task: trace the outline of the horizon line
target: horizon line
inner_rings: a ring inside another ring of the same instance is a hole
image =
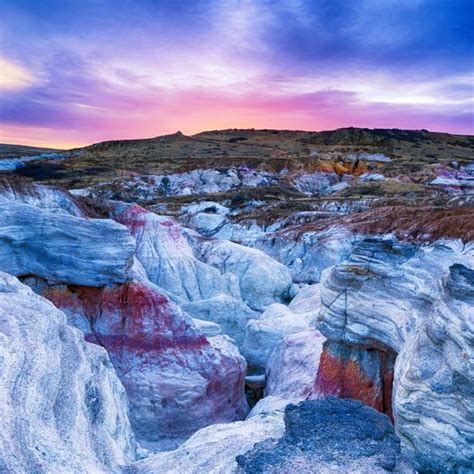
[[[0,142],[0,146],[10,146],[27,147],[52,150],[57,151],[72,151],[81,148],[86,148],[91,146],[109,142],[128,141],[153,140],[164,137],[181,134],[185,137],[192,138],[205,133],[233,131],[252,131],[261,132],[270,131],[304,133],[315,133],[334,132],[340,130],[350,129],[367,130],[373,131],[376,130],[395,130],[413,132],[424,132],[436,134],[443,134],[455,136],[474,137],[474,130],[472,134],[462,133],[453,133],[445,131],[431,130],[424,128],[409,129],[394,127],[366,127],[346,126],[330,129],[317,130],[303,129],[255,128],[256,127],[241,128],[206,129],[196,133],[188,134],[184,133],[179,130],[175,132],[152,136],[131,138],[113,138],[85,144],[70,144],[70,148],[60,147],[55,144],[44,144],[40,145],[25,143],[8,143]]]

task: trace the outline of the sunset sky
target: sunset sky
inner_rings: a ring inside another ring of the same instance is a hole
[[[472,0],[186,0],[0,0],[0,142],[63,147],[78,146],[108,139],[148,137],[178,131],[188,134],[210,129],[235,128],[274,128],[318,130],[349,126],[415,128],[462,133],[474,133],[474,33]]]

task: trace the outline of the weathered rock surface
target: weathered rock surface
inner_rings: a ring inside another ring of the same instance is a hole
[[[241,295],[245,302],[254,310],[262,311],[269,305],[276,302],[282,302],[289,297],[288,291],[292,283],[290,271],[286,267],[259,250],[253,249],[225,240],[207,240],[202,242],[199,247],[201,260],[218,269],[224,274],[231,273],[238,276]]]
[[[217,424],[204,428],[197,432],[188,440],[174,451],[164,452],[135,463],[130,466],[128,472],[132,473],[155,474],[180,474],[184,473],[195,474],[207,473],[212,474],[229,474],[238,472],[238,466],[236,462],[236,456],[243,453],[252,448],[258,442],[271,438],[278,438],[284,433],[283,411],[282,407],[276,410],[265,411],[244,421],[225,424]],[[258,405],[254,409],[258,409]]]
[[[13,201],[25,204],[29,204],[44,210],[54,211],[55,213],[68,214],[78,217],[86,217],[85,209],[67,191],[57,188],[32,183],[25,180],[21,181],[4,179],[0,178],[0,202],[9,202]]]
[[[131,422],[139,440],[155,448],[185,439],[199,429],[212,423],[229,422],[243,418],[247,410],[244,394],[245,361],[232,340],[225,336],[205,337],[195,326],[192,319],[183,312],[153,284],[139,281],[131,281],[123,285],[118,285],[97,289],[86,287],[46,286],[43,290],[43,294],[65,312],[71,322],[82,329],[88,340],[96,342],[107,349],[118,375],[126,388],[129,397]]]
[[[409,347],[398,355],[397,384],[395,389],[394,404],[398,431],[408,453],[416,460],[416,464],[420,470],[434,470],[468,472],[474,469],[474,447],[472,442],[474,431],[474,270],[461,264],[453,264],[444,278],[441,298],[435,303],[423,329],[408,343]]]
[[[7,188],[3,194],[5,202],[0,205],[0,224],[5,223],[0,232],[6,245],[0,245],[0,268],[21,276],[25,282],[65,312],[71,324],[82,330],[88,340],[105,347],[130,399],[131,420],[140,440],[150,442],[184,439],[200,428],[211,423],[243,419],[247,410],[244,395],[245,362],[232,340],[220,335],[206,337],[194,324],[193,320],[166,296],[166,291],[149,282],[147,273],[169,275],[166,259],[183,244],[184,252],[189,251],[189,261],[168,278],[169,286],[192,273],[192,262],[201,267],[191,283],[206,285],[210,269],[215,275],[215,287],[225,285],[231,278],[222,277],[219,271],[195,259],[186,239],[169,226],[170,221],[149,213],[148,225],[165,229],[154,237],[161,238],[161,246],[174,244],[169,253],[156,263],[153,242],[138,238],[138,251],[146,267],[134,258],[135,241],[127,227],[108,219],[91,219],[79,208],[73,208],[74,198],[61,191],[42,187],[33,187],[25,193]],[[134,220],[135,227],[129,223],[132,231],[144,230]],[[237,295],[239,291],[237,280],[235,284]]]
[[[230,168],[225,170],[207,169],[197,169],[187,172],[164,175],[139,176],[123,180],[101,183],[88,190],[90,196],[99,196],[103,198],[112,199],[118,192],[121,199],[129,201],[143,201],[150,197],[158,195],[179,195],[184,196],[198,194],[205,194],[216,193],[239,187],[252,187],[267,186],[274,182],[278,179],[278,174],[257,170],[252,170],[245,167],[238,168]]]
[[[356,347],[333,341],[326,341],[322,346],[314,386],[310,390],[309,399],[331,396],[336,396],[342,398],[356,399],[386,414],[393,419],[392,397],[393,393],[394,366],[396,354],[389,350],[367,349],[363,347]]]
[[[194,318],[205,320],[219,324],[223,333],[232,337],[241,348],[246,328],[248,322],[259,318],[260,314],[250,309],[245,303],[226,294],[222,293],[208,299],[191,302],[181,303],[180,307],[186,312]]]
[[[146,271],[150,281],[172,293],[184,301],[197,301],[209,298],[222,293],[230,295],[236,298],[240,297],[239,285],[236,276],[231,274],[222,275],[220,271],[199,260],[194,256],[193,251],[182,231],[182,227],[173,219],[155,214],[137,205],[119,205],[114,207],[111,214],[112,218],[126,226],[137,241],[136,255]]]
[[[264,392],[265,397],[270,396],[282,397],[294,402],[306,399],[312,393],[318,371],[319,364],[325,338],[315,328],[287,335],[275,348],[267,361],[266,370],[266,384]]]
[[[351,355],[353,350],[365,352],[366,359],[372,350],[396,353],[392,405],[396,426],[404,446],[414,459],[415,469],[448,472],[472,468],[474,456],[472,441],[473,433],[474,379],[472,371],[474,355],[472,321],[474,316],[473,299],[474,281],[472,275],[474,256],[472,245],[446,241],[426,247],[399,243],[390,239],[372,238],[364,241],[357,247],[349,260],[325,272],[322,290],[322,307],[318,325],[322,333],[331,340],[347,346],[347,356],[336,357],[342,365],[341,370],[352,377],[354,372],[369,366],[377,369],[377,364],[358,363]],[[357,376],[351,380],[346,378],[347,386],[361,378]],[[331,358],[335,354],[330,350],[328,354]],[[320,370],[325,366],[322,359]]]
[[[132,462],[135,457],[135,444],[128,417],[125,391],[115,373],[105,350],[93,344],[85,342],[81,333],[66,324],[66,317],[49,302],[11,276],[0,272],[0,471],[9,473],[32,472],[69,472],[73,473],[94,472],[115,473],[120,466]]]
[[[245,356],[249,364],[265,369],[267,367],[268,359],[277,346],[283,343],[285,337],[295,333],[312,329],[317,317],[320,307],[320,295],[318,285],[312,285],[301,290],[288,306],[277,303],[269,306],[259,319],[252,320],[248,323],[245,331],[245,335],[242,347],[242,352]]]
[[[327,399],[302,402],[298,405],[289,405],[285,411],[285,433],[278,441],[268,440],[258,444],[246,454],[237,456],[237,460],[242,472],[254,474],[261,473],[318,473],[335,472],[374,473],[395,472],[404,473],[415,472],[401,456],[400,443],[388,418],[358,401],[327,398]]]
[[[72,284],[98,286],[113,282],[126,282],[128,269],[132,263],[135,242],[125,227],[113,221],[104,219],[88,219],[57,211],[56,209],[42,209],[36,206],[12,201],[0,201],[0,269],[16,276],[37,275],[54,282],[66,282]]]
[[[294,281],[308,283],[320,283],[322,273],[326,268],[340,263],[349,256],[355,243],[362,239],[343,227],[339,227],[315,232],[309,231],[308,232],[296,230],[281,231],[258,238],[253,244],[257,248],[267,253],[290,269]]]
[[[184,229],[174,220],[163,216],[159,216],[136,205],[116,205],[112,210],[112,217],[127,226],[137,241],[136,256],[143,266],[150,280],[176,297],[175,301],[193,317],[212,321],[220,324],[225,334],[230,335],[241,345],[247,323],[261,316],[254,310],[262,310],[274,301],[282,301],[287,297],[291,282],[291,276],[288,269],[260,251],[248,248],[228,241],[206,240],[194,232],[188,231],[186,236]]]

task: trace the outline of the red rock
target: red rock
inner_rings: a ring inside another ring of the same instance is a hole
[[[88,341],[98,343],[107,349],[113,364],[127,391],[130,401],[132,423],[141,441],[156,442],[166,438],[187,437],[198,429],[213,423],[228,422],[243,418],[247,408],[244,399],[244,378],[247,366],[233,343],[221,336],[207,338],[198,331],[190,318],[165,296],[158,292],[155,286],[133,281],[125,284],[99,288],[76,286],[46,286],[41,293],[67,314],[70,322],[84,331]]]
[[[350,348],[334,342],[327,342],[321,356],[315,385],[309,398],[319,398],[327,396],[335,396],[341,398],[347,398],[359,400],[368,405],[388,415],[393,421],[392,402],[393,366],[395,357],[392,353],[384,352],[373,349],[369,352],[359,348]]]

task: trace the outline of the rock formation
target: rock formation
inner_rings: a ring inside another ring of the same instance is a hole
[[[14,276],[0,275],[0,472],[113,472],[124,468],[136,472],[366,472],[412,472],[404,457],[420,472],[473,472],[473,375],[474,238],[472,138],[419,131],[350,129],[321,133],[261,130],[232,130],[208,132],[191,137],[177,134],[145,140],[107,142],[57,155],[0,155],[0,224],[0,270]],[[137,463],[130,425],[140,445]],[[288,403],[307,402],[287,409],[285,435],[283,412]],[[31,176],[44,184],[33,183],[14,175]]]
[[[247,450],[252,449],[255,443],[272,438],[278,439],[284,433],[283,410],[279,409],[260,413],[244,421],[224,424],[216,424],[203,429],[194,434],[191,438],[174,451],[164,452],[135,463],[130,466],[129,472],[135,474],[159,474],[180,473],[199,474],[203,473],[228,474],[240,472],[236,461],[237,455],[244,454]]]
[[[135,442],[128,418],[127,397],[105,350],[99,346],[85,342],[80,331],[67,325],[66,317],[49,302],[8,274],[0,273],[0,472],[25,472],[119,472],[119,467],[135,460]]]
[[[314,329],[314,325],[320,308],[320,294],[319,285],[310,285],[300,291],[288,306],[277,303],[269,306],[259,319],[249,321],[245,331],[245,336],[242,347],[242,351],[248,361],[252,365],[265,369],[272,353],[280,344],[284,344],[284,338],[298,332]],[[280,369],[277,363],[276,372]]]
[[[130,401],[131,420],[139,441],[156,448],[179,442],[199,429],[212,423],[229,422],[243,418],[247,410],[243,395],[244,380],[246,364],[232,340],[223,336],[206,337],[195,326],[192,319],[184,313],[152,284],[129,280],[126,284],[102,288],[46,286],[41,293],[63,310],[73,324],[82,329],[87,339],[101,345],[108,351],[115,368],[127,391]]]
[[[322,333],[332,341],[338,341],[334,349],[330,342],[322,356],[315,391],[330,393],[335,387],[343,395],[354,397],[357,391],[365,393],[360,398],[374,406],[391,399],[386,392],[389,388],[391,377],[391,365],[380,365],[390,360],[390,354],[397,354],[394,369],[392,407],[396,426],[406,450],[411,453],[416,468],[420,470],[459,470],[472,468],[473,453],[471,439],[474,429],[472,422],[472,391],[474,380],[472,376],[473,334],[469,322],[474,315],[472,303],[473,280],[472,271],[464,265],[473,266],[474,254],[472,246],[448,241],[427,247],[399,243],[390,239],[372,238],[362,242],[347,261],[330,269],[325,273],[322,286],[322,307],[318,324]]]
[[[275,347],[266,364],[266,384],[264,392],[265,397],[272,396],[285,398],[294,402],[307,399],[313,393],[313,389],[318,372],[323,345],[325,339],[316,329],[307,329],[307,330],[289,334]]]
[[[283,302],[288,299],[290,287],[292,283],[291,274],[287,268],[259,250],[253,249],[225,240],[207,240],[202,242],[199,248],[201,260],[218,269],[224,274],[230,273],[237,275],[242,297],[246,304],[254,310],[262,311],[272,303]]]
[[[76,205],[73,197],[62,191],[33,186],[26,195],[19,190],[13,192],[8,187],[2,197],[5,202],[0,213],[0,221],[5,223],[0,232],[6,245],[0,246],[0,269],[19,276],[36,291],[50,300],[67,315],[69,322],[82,330],[88,340],[106,348],[114,366],[128,393],[132,423],[141,442],[166,442],[185,438],[206,424],[243,419],[247,410],[244,395],[245,362],[232,340],[220,335],[208,338],[196,328],[192,319],[166,296],[166,292],[149,281],[146,272],[134,258],[136,242],[127,227],[109,219],[92,219]],[[192,272],[192,268],[182,268],[183,276]],[[219,272],[215,270],[220,285],[224,281]],[[138,241],[139,256],[142,248]]]
[[[157,215],[137,205],[129,205],[115,204],[111,210],[111,217],[128,227],[137,242],[136,255],[151,281],[167,291],[181,307],[193,317],[212,321],[220,324],[224,332],[235,339],[240,346],[243,340],[245,328],[248,322],[261,316],[254,310],[262,310],[276,301],[282,301],[286,298],[292,281],[289,270],[259,250],[251,249],[228,241],[206,240],[192,232],[185,233],[181,225],[174,220],[167,217]]]
[[[10,201],[0,204],[0,268],[16,276],[40,275],[52,282],[67,282],[72,284],[97,286],[113,282],[124,282],[127,277],[127,269],[131,265],[135,244],[125,227],[110,220],[96,219],[86,219],[68,214],[40,208],[32,205]]]
[[[237,461],[243,472],[252,474],[301,472],[302,473],[353,472],[359,473],[368,472],[374,473],[395,472],[404,473],[415,472],[408,464],[401,454],[400,443],[388,418],[357,401],[326,398],[327,399],[302,402],[298,405],[289,405],[285,411],[285,434],[278,440],[269,440],[259,443],[251,451],[237,457]]]

